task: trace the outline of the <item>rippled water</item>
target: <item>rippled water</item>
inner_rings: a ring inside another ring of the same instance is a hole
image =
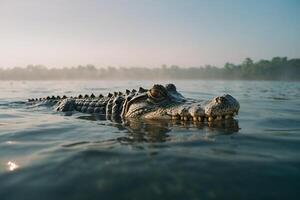
[[[209,99],[216,95],[230,93],[240,101],[241,109],[237,120],[229,124],[211,127],[206,124],[176,123],[159,121],[143,122],[134,122],[127,126],[88,115],[79,113],[68,116],[45,107],[30,107],[24,104],[25,99],[53,95],[74,95],[89,93],[96,94],[135,88],[140,86],[149,87],[155,82],[145,81],[111,82],[93,81],[54,81],[50,82],[0,82],[0,199],[94,199],[266,199],[299,199],[300,174],[300,82],[216,81],[172,81],[186,97]]]

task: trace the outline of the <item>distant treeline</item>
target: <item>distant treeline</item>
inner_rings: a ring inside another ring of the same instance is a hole
[[[98,68],[93,65],[80,66],[67,68],[50,68],[40,65],[28,65],[26,68],[16,67],[9,69],[4,69],[0,68],[0,80],[54,80],[85,79],[89,80],[126,79],[205,79],[224,79],[229,80],[233,79],[246,80],[300,80],[300,59],[289,59],[286,57],[275,57],[271,60],[261,60],[254,63],[252,59],[247,58],[240,64],[226,63],[222,69],[215,66],[207,65],[203,67],[193,67],[183,68],[175,65],[169,66],[164,65],[160,68],[126,67],[117,67]]]

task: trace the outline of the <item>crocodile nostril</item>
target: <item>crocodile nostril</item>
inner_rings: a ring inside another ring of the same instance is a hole
[[[226,98],[222,96],[220,97],[216,97],[215,100],[217,103],[222,103],[226,101]]]

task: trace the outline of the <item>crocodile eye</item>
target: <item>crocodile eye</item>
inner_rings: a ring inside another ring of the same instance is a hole
[[[151,89],[150,92],[151,96],[154,98],[159,99],[163,97],[163,96],[160,91],[159,91],[155,89]]]
[[[158,103],[164,101],[166,98],[167,100],[168,95],[166,90],[164,86],[160,85],[154,85],[153,88],[152,88],[147,92],[149,99],[150,102]]]

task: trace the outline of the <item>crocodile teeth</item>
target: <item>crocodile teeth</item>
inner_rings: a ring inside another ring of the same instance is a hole
[[[227,115],[226,114],[225,119],[231,119],[233,117],[231,115]]]
[[[179,119],[179,116],[175,115],[171,117],[173,118],[171,119],[175,120]]]
[[[217,116],[216,120],[222,120],[222,116]]]

